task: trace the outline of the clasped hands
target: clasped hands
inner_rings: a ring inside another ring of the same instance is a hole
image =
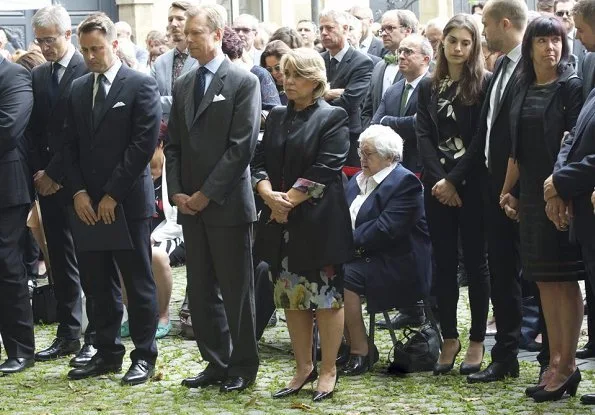
[[[35,187],[38,193],[43,196],[49,196],[55,193],[63,187],[56,182],[46,174],[45,170],[39,170],[34,174],[33,178]]]
[[[118,203],[110,196],[106,194],[103,196],[98,205],[97,212],[95,212],[92,206],[91,199],[86,191],[75,194],[74,201],[74,209],[81,221],[88,225],[95,225],[100,220],[107,224],[112,224],[115,220],[115,208]]]
[[[179,193],[172,196],[172,199],[178,209],[182,214],[191,215],[195,215],[199,213],[207,207],[210,201],[210,199],[201,192],[197,191],[191,196],[183,193]]]
[[[455,207],[462,207],[462,201],[457,191],[455,186],[446,179],[440,179],[432,188],[432,195],[437,198],[439,202],[448,206]]]
[[[290,211],[294,208],[294,204],[290,200],[287,193],[280,192],[274,191],[269,191],[263,198],[265,203],[271,210],[270,220],[278,223],[283,224],[288,222],[288,215]]]
[[[556,227],[559,231],[567,231],[570,220],[573,216],[573,207],[572,202],[566,203],[558,194],[553,181],[553,177],[551,174],[544,182],[544,200],[547,204],[545,209],[548,219],[553,222]]]

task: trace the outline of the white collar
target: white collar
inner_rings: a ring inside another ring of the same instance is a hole
[[[71,42],[69,43],[67,51],[63,57],[56,63],[59,63],[63,68],[67,68],[75,52],[75,49]]]
[[[364,175],[364,173],[359,174],[356,178],[357,183],[361,193],[365,194],[367,190],[367,181],[371,179],[375,184],[374,189],[378,185],[398,166],[398,162],[393,162],[390,166],[386,167],[378,172],[372,176],[368,177]]]
[[[344,46],[336,55],[332,56],[330,56],[331,59],[334,58],[340,63],[350,47],[349,43],[346,40]]]
[[[522,44],[519,44],[514,48],[507,54],[508,58],[516,64],[518,63],[522,55]]]
[[[121,61],[117,58],[116,57],[114,64],[106,71],[102,74],[106,77],[110,85],[114,82],[116,76],[122,65]],[[99,75],[99,73],[94,73],[94,81],[96,82]]]
[[[422,79],[426,76],[427,72],[426,70],[424,73],[417,78],[413,80],[413,81],[409,83],[412,87],[413,91],[414,90]],[[405,79],[405,83],[407,84],[408,83]]]
[[[364,47],[364,46],[368,49],[371,44],[373,39],[373,35],[371,34],[364,39],[360,41],[360,47]]]
[[[211,74],[215,74],[227,56],[221,52],[216,55],[213,59],[204,65],[199,65],[207,68]]]

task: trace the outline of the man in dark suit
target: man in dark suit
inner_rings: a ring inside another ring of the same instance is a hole
[[[575,0],[556,0],[554,3],[554,14],[563,24],[567,33],[567,40],[570,50],[571,55],[570,58],[570,62],[574,67],[580,77],[582,77],[582,63],[586,53],[586,50],[577,35],[577,31],[572,11],[573,7],[576,3]]]
[[[29,171],[26,161],[26,147],[24,133],[31,114],[33,103],[32,84],[30,76],[26,69],[10,62],[0,55],[0,177],[2,177],[2,197],[0,197],[0,334],[8,357],[0,366],[0,374],[8,374],[18,372],[34,365],[34,346],[33,317],[29,297],[27,277],[23,263],[23,247],[21,243],[26,229],[26,221],[32,199],[32,189]]]
[[[371,26],[374,22],[374,19],[372,9],[368,7],[358,6],[354,6],[348,11],[351,15],[361,22],[361,35],[358,44],[353,46],[363,52],[380,58],[384,56],[388,51],[383,47],[383,43],[380,39],[376,38],[372,32]]]
[[[401,41],[398,51],[399,55],[399,71],[404,75],[404,79],[389,87],[381,100],[380,104],[372,120],[372,124],[378,124],[389,126],[403,138],[404,144],[402,165],[411,171],[419,175],[421,171],[421,162],[418,157],[418,148],[415,130],[415,115],[417,111],[417,86],[423,77],[428,75],[429,64],[433,55],[433,49],[427,39],[419,35],[415,34],[407,37]]]
[[[80,278],[75,249],[65,207],[72,204],[72,198],[65,180],[66,172],[63,164],[64,126],[72,81],[88,72],[82,56],[71,43],[71,20],[64,6],[54,5],[38,9],[32,20],[36,40],[47,62],[32,71],[34,106],[27,132],[30,145],[29,163],[34,176],[48,249],[49,259],[57,304],[58,327],[56,337],[52,344],[35,355],[36,361],[46,361],[77,352],[70,365],[79,366],[87,363],[95,353],[93,346],[94,328],[92,314],[93,299],[87,288],[87,314],[90,323],[85,334],[84,345],[82,351],[80,343],[82,314],[81,283],[86,284],[85,280]]]
[[[68,167],[68,177],[77,217],[88,226],[110,226],[118,230],[116,221],[126,220],[131,246],[123,245],[121,250],[110,250],[109,242],[104,246],[93,246],[78,255],[81,268],[87,270],[91,283],[91,289],[98,305],[93,314],[97,328],[94,345],[98,352],[87,364],[68,373],[70,379],[80,379],[120,371],[125,348],[121,343],[119,333],[123,310],[118,270],[126,287],[131,337],[136,348],[131,354],[132,365],[122,379],[122,383],[132,385],[146,382],[153,374],[157,351],[155,336],[157,321],[156,289],[151,269],[150,221],[155,211],[154,190],[148,165],[157,143],[162,113],[155,79],[123,66],[115,54],[118,45],[114,23],[104,13],[88,16],[78,27],[79,45],[90,73],[73,82],[68,108],[65,154]],[[92,237],[82,231],[77,237],[82,241]]]
[[[220,384],[220,392],[242,391],[255,381],[259,365],[258,350],[255,335],[254,279],[251,250],[252,246],[251,235],[252,224],[257,218],[249,171],[249,163],[256,146],[260,122],[260,90],[257,77],[229,62],[221,50],[225,21],[219,6],[199,6],[188,9],[185,29],[190,52],[199,61],[199,67],[180,77],[174,86],[172,110],[169,122],[170,140],[165,149],[169,196],[178,208],[178,221],[182,225],[187,253],[188,294],[192,323],[201,355],[208,364],[204,371],[183,381],[184,386],[195,388]]]
[[[470,157],[474,157],[480,165],[485,166],[482,172],[487,237],[488,241],[489,268],[492,278],[491,297],[496,317],[497,333],[495,338],[496,342],[491,352],[492,361],[486,369],[468,376],[468,382],[489,382],[501,380],[508,376],[519,377],[518,352],[522,317],[521,308],[522,295],[518,265],[518,225],[509,219],[499,205],[501,191],[504,182],[511,145],[509,132],[510,128],[508,110],[513,89],[511,80],[520,69],[522,39],[527,22],[527,6],[523,0],[489,0],[484,9],[482,19],[484,26],[484,34],[491,50],[500,50],[504,55],[496,64],[494,75],[488,88],[481,114],[480,127],[476,138],[469,149]]]
[[[359,47],[362,34],[362,22],[355,17],[350,15],[349,22],[348,40],[349,44],[361,53],[369,57],[372,61],[373,65],[375,65],[382,60],[380,57],[366,52],[364,49]]]
[[[362,130],[361,117],[361,105],[368,87],[373,66],[370,58],[356,51],[347,41],[349,22],[349,18],[347,13],[335,10],[328,10],[320,13],[320,35],[322,44],[328,50],[321,54],[325,63],[330,90],[325,94],[324,98],[329,104],[344,108],[349,115],[350,149],[345,166],[359,168],[360,164],[357,152],[358,145],[357,140]],[[354,172],[347,172],[349,176]]]
[[[397,60],[397,51],[402,40],[411,34],[416,32],[418,22],[414,15],[405,10],[389,10],[383,14],[381,22],[381,35],[387,52],[384,56],[384,60],[376,64],[371,75],[371,80],[367,88],[366,95],[362,110],[362,127],[365,128],[370,125],[372,118],[379,106],[382,97],[388,88],[403,78],[403,74],[399,72]]]

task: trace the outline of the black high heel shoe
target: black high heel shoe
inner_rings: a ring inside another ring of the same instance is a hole
[[[323,400],[328,398],[332,398],[335,389],[338,381],[339,375],[338,373],[337,373],[334,385],[333,390],[327,392],[323,392],[315,390],[313,393],[313,402],[319,402]]]
[[[482,345],[482,362],[481,360],[479,364],[469,364],[463,361],[460,366],[459,370],[461,375],[468,375],[470,374],[479,372],[483,363],[483,357],[485,353],[485,345]]]
[[[525,393],[527,397],[533,397],[534,394],[540,390],[544,389],[545,388],[545,384],[541,384],[542,381],[545,374],[549,369],[549,365],[545,365],[540,367],[540,372],[538,380],[538,384],[530,387],[525,388]]]
[[[461,350],[461,343],[459,339],[458,342],[458,348],[453,357],[452,361],[449,363],[443,364],[437,363],[434,365],[433,374],[436,375],[444,374],[452,370],[452,367],[453,369],[456,358]]]
[[[539,390],[532,395],[533,399],[537,402],[556,401],[561,399],[565,392],[571,396],[575,396],[580,382],[581,378],[580,370],[577,368],[558,389],[552,391],[548,391],[544,389]]]
[[[312,371],[301,385],[297,388],[283,388],[271,396],[274,398],[282,398],[288,396],[297,394],[306,384],[314,382],[318,377],[318,372],[315,366]]]

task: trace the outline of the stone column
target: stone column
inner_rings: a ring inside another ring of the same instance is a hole
[[[453,6],[453,1],[437,0],[419,0],[419,8],[420,12],[419,19],[421,23],[425,23],[429,20],[438,17],[449,18],[453,16],[454,7]]]
[[[116,0],[119,10],[118,10],[120,20],[129,23],[132,28],[132,32],[135,42],[138,46],[145,47],[145,40],[146,36],[154,27],[163,30],[165,23],[166,25],[166,18],[161,21],[154,21],[153,7],[156,0]]]

